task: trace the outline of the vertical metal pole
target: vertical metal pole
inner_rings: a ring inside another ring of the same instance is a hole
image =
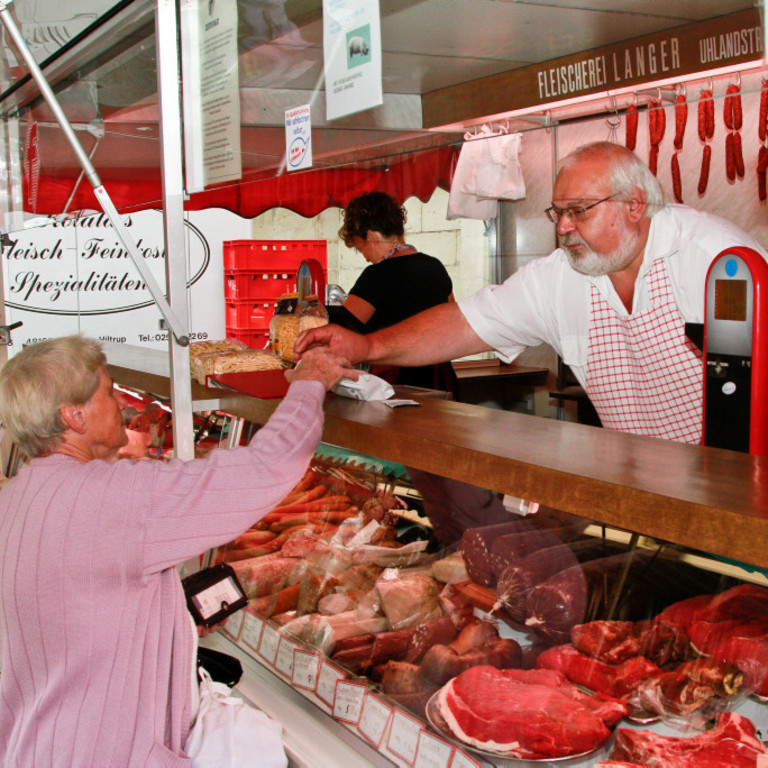
[[[175,314],[189,320],[189,304],[187,290],[187,261],[183,201],[182,126],[180,92],[180,57],[176,0],[158,0],[156,20],[157,69],[160,122],[164,230],[168,298]],[[194,458],[194,444],[189,347],[175,344],[169,333],[169,342],[174,449],[176,457],[186,461]]]

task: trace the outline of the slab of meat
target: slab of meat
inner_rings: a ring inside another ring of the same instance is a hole
[[[483,666],[472,668],[451,681],[441,689],[437,699],[439,712],[450,730],[461,741],[484,750],[529,759],[561,757],[588,752],[596,748],[610,736],[610,732],[601,718],[579,700],[585,695],[558,678],[544,677],[535,670],[498,670],[492,667]]]
[[[763,743],[756,738],[754,726],[748,719],[735,713],[721,713],[717,718],[714,728],[691,737],[665,737],[649,731],[642,731],[619,728],[616,732],[614,747],[609,757],[614,760],[664,768],[755,768],[765,765],[767,752]]]
[[[537,669],[549,669],[562,672],[571,682],[611,698],[624,699],[631,695],[638,683],[652,676],[661,674],[662,670],[646,657],[634,657],[618,665],[610,665],[579,652],[572,644],[565,644],[548,649],[539,654],[536,664]]]
[[[695,622],[705,622],[714,623],[733,620],[745,622],[768,618],[768,589],[757,585],[744,583],[716,595],[701,595],[672,604],[655,618],[665,623],[677,625],[686,628]]]
[[[688,629],[691,645],[700,655],[710,655],[716,646],[730,638],[739,637],[768,637],[768,620],[764,618],[753,621],[745,621],[741,619],[728,620],[716,622],[700,621],[693,621]]]
[[[670,663],[684,660],[689,654],[689,644],[686,635],[678,628],[656,621],[596,621],[574,626],[569,634],[574,647],[581,652],[610,664],[618,664],[636,656],[645,656],[660,666]]]

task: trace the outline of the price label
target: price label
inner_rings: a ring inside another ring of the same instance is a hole
[[[414,768],[448,768],[454,748],[449,744],[434,736],[422,730],[418,738],[418,744],[414,764]]]
[[[365,685],[341,680],[337,680],[335,695],[333,706],[333,715],[336,719],[356,725],[359,721],[362,709],[363,700],[367,689]]]
[[[228,616],[225,620],[223,626],[223,632],[235,641],[238,641],[244,622],[246,613],[243,609],[237,612]]]
[[[455,748],[450,765],[450,768],[481,768],[480,763],[471,758],[463,752]]]
[[[362,712],[358,725],[358,729],[363,736],[371,742],[374,746],[378,747],[381,742],[386,726],[392,713],[392,709],[378,699],[368,691],[364,699]]]
[[[413,765],[418,744],[419,735],[421,731],[421,724],[413,718],[398,710],[394,710],[393,719],[387,744],[387,748],[394,754],[405,760],[409,765]]]
[[[280,673],[290,679],[292,678],[292,673],[294,657],[294,652],[298,647],[284,636],[280,638],[276,656],[275,667]]]
[[[318,673],[320,660],[317,655],[300,649],[295,649],[292,667],[292,685],[314,691],[317,684]]]
[[[243,625],[241,638],[244,645],[248,646],[254,653],[258,651],[264,624],[262,619],[250,613],[246,613]]]
[[[280,637],[279,632],[272,626],[264,621],[261,637],[258,647],[258,653],[269,665],[274,666]]]
[[[326,662],[322,662],[317,682],[316,693],[326,704],[333,707],[337,679],[344,679],[344,673]]]

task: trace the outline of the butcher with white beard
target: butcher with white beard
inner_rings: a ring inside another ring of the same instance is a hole
[[[645,164],[631,151],[614,143],[600,142],[579,147],[561,162],[547,216],[556,226],[560,246],[547,257],[534,260],[499,285],[488,286],[460,302],[437,306],[398,324],[363,337],[333,325],[310,330],[297,340],[296,356],[315,346],[322,345],[353,361],[411,366],[432,364],[493,350],[503,362],[511,362],[526,348],[546,343],[553,347],[584,388],[606,428],[695,444],[701,442],[703,426],[702,391],[704,377],[702,353],[685,335],[685,323],[702,323],[705,307],[705,281],[709,265],[723,249],[744,245],[768,256],[752,237],[727,220],[686,206],[665,204],[659,183]]]

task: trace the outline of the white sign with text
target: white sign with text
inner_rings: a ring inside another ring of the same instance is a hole
[[[24,324],[12,332],[11,354],[25,344],[48,338],[78,333],[104,341],[167,350],[168,332],[161,328],[161,316],[137,269],[105,213],[61,221],[34,219],[25,228],[8,233],[14,244],[2,249],[2,267],[6,325],[20,321]],[[191,340],[224,338],[225,332],[222,249],[224,240],[247,238],[251,232],[251,222],[225,210],[211,209],[187,214],[185,221]],[[165,255],[162,215],[157,209],[123,215],[123,221],[153,276],[161,287],[165,287]]]

